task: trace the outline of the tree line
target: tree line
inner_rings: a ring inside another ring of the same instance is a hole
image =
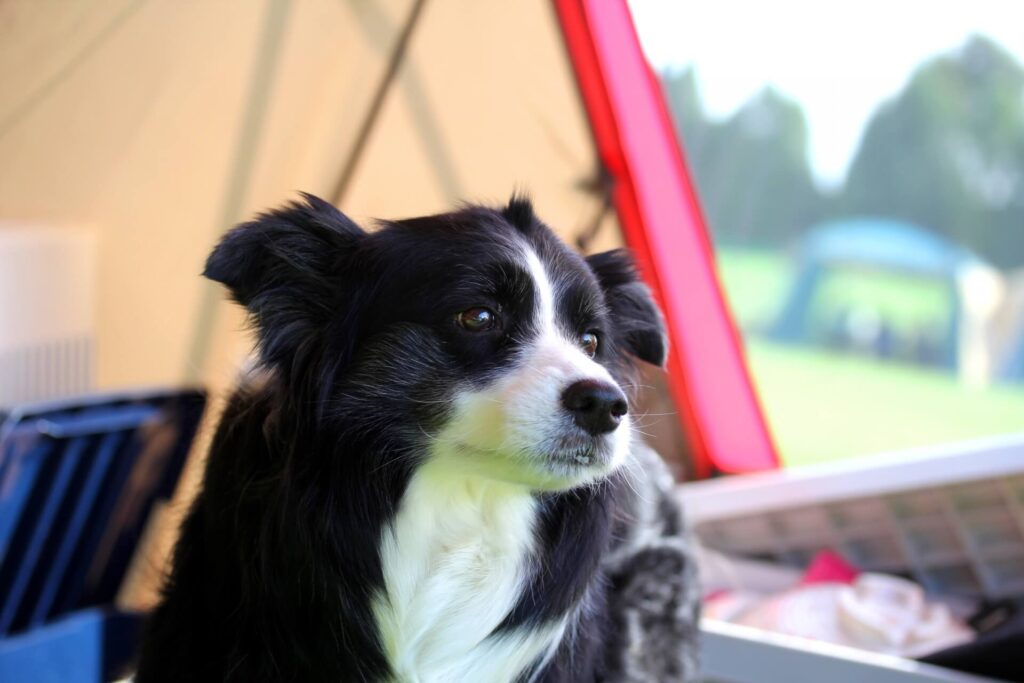
[[[927,60],[915,72],[901,92],[873,112],[843,183],[833,190],[823,190],[815,183],[808,159],[808,126],[801,105],[768,87],[723,121],[712,120],[703,110],[693,69],[663,73],[665,92],[712,232],[718,243],[783,247],[820,221],[853,216],[881,216],[908,221],[946,237],[1004,268],[1024,267],[1024,69],[1007,51],[985,37],[973,37],[959,49]]]

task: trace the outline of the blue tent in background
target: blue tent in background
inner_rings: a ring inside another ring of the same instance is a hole
[[[999,379],[1014,382],[1024,382],[1024,326],[1022,326],[1015,340],[1011,345],[1007,359],[999,374]]]
[[[778,315],[770,327],[769,334],[773,339],[794,343],[809,343],[809,315],[814,298],[829,272],[839,267],[850,266],[887,270],[935,279],[945,283],[948,289],[950,317],[942,349],[941,365],[954,371],[958,365],[957,337],[963,306],[957,284],[958,273],[967,268],[988,267],[985,262],[968,250],[918,226],[903,222],[878,218],[855,218],[825,223],[811,229],[799,244],[795,277]]]

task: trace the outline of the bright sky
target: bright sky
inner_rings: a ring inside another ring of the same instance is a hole
[[[1024,0],[856,0],[709,0],[698,3],[681,0],[629,0],[642,44],[656,69],[695,64],[704,107],[715,117],[726,117],[768,83],[803,105],[809,124],[811,165],[820,183],[829,187],[841,181],[872,111],[883,100],[899,92],[917,65],[930,56],[961,46],[970,34],[985,34],[1024,61]]]

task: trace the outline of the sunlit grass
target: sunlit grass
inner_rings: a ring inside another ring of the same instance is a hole
[[[789,288],[792,267],[785,254],[768,251],[724,249],[718,251],[718,267],[732,310],[744,333],[750,367],[773,433],[785,464],[794,465],[828,461],[882,452],[1024,430],[1024,386],[996,386],[983,389],[970,389],[947,371],[829,351],[819,347],[778,345],[757,336],[773,320]],[[949,314],[948,292],[941,283],[894,273],[841,270],[825,281],[812,309],[812,326],[817,316],[820,324],[843,307],[871,308],[891,322],[897,333],[926,323],[942,328]]]
[[[748,359],[768,421],[786,465],[799,465],[1005,433],[1024,431],[1024,387],[997,386],[976,390],[964,386],[952,374],[907,365],[755,340],[747,341]]]
[[[777,312],[789,285],[789,265],[784,254],[765,250],[723,248],[716,251],[718,271],[734,316],[743,329],[762,329],[768,325]]]

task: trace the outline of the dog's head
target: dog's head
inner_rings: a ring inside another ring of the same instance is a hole
[[[635,358],[661,366],[667,354],[663,323],[646,287],[639,282],[627,254],[615,250],[584,259],[564,246],[534,214],[529,201],[514,197],[504,209],[472,207],[448,214],[385,223],[369,234],[328,204],[308,195],[305,201],[262,216],[229,232],[208,259],[205,275],[228,286],[236,300],[247,307],[257,331],[262,362],[277,374],[294,407],[351,437],[372,441],[385,461],[424,457],[465,472],[542,489],[559,489],[600,478],[620,465],[628,451],[634,431],[624,388]]]

